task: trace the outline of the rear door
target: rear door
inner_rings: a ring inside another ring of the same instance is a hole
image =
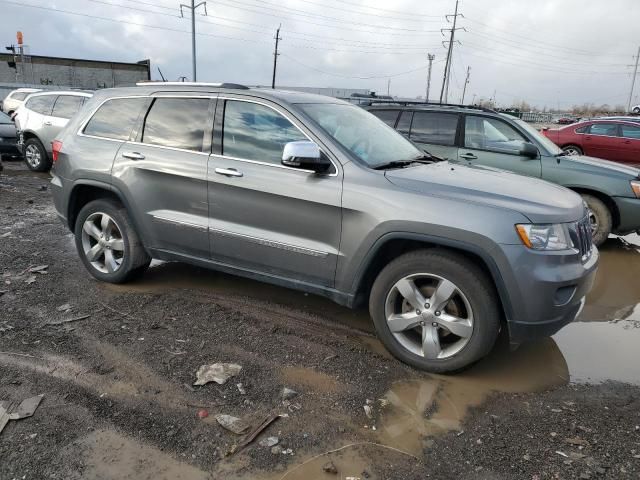
[[[20,128],[23,130],[28,130],[34,132],[42,141],[41,134],[49,122],[48,118],[50,117],[57,95],[40,95],[32,97],[26,102],[25,107],[28,110],[25,112],[26,118],[20,118]],[[50,146],[47,146],[43,140],[44,147],[50,150]]]
[[[84,97],[76,95],[59,95],[55,101],[51,115],[45,116],[41,135],[41,139],[47,151],[51,152],[51,143],[73,115],[78,112],[83,103]]]
[[[464,128],[463,148],[460,148],[458,156],[460,160],[475,164],[484,165],[511,171],[524,175],[536,177],[541,177],[541,158],[533,159],[519,155],[523,142],[529,142],[526,137],[507,122],[497,118],[479,115],[465,115]]]
[[[215,96],[162,96],[155,97],[140,122],[133,140],[127,142],[120,148],[114,163],[113,172],[139,216],[139,221],[147,235],[146,246],[157,250],[204,258],[209,257],[207,183],[207,161],[210,149]]]
[[[340,241],[341,220],[342,171],[335,160],[331,171],[325,175],[283,166],[281,160],[284,146],[287,142],[313,139],[312,133],[289,112],[282,107],[262,99],[228,98],[219,100],[216,115],[213,153],[210,157],[208,173],[209,225],[211,236],[211,256],[215,261],[252,271],[290,278],[318,285],[333,286]]]
[[[446,159],[456,159],[458,155],[458,148],[456,145],[456,138],[460,114],[455,113],[426,111],[415,111],[411,125],[409,138],[426,151],[438,157]]]
[[[636,165],[640,165],[640,125],[620,124],[621,144],[621,155],[622,161]]]
[[[597,122],[591,124],[588,130],[585,134],[582,144],[584,154],[590,156],[617,161],[623,161],[623,156],[617,123],[607,122]]]

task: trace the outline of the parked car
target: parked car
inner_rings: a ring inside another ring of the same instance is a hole
[[[592,119],[592,120],[578,123],[564,128],[543,130],[543,134],[570,155],[585,155],[623,163],[627,163],[636,166],[640,165],[640,123],[616,120]]]
[[[11,117],[28,96],[32,93],[36,92],[41,91],[40,89],[30,88],[20,88],[10,92],[4,99],[0,104],[0,110],[1,110]]]
[[[577,120],[577,119],[570,117],[561,117],[557,119],[556,123],[562,125],[567,125],[575,123]]]
[[[606,116],[602,117],[598,117],[588,120],[612,120],[627,121],[636,123],[640,123],[640,116]]]
[[[20,156],[20,153],[17,147],[17,139],[16,128],[13,122],[8,115],[3,112],[0,112],[0,155],[8,157],[13,157]]]
[[[611,232],[622,235],[640,230],[640,169],[582,156],[569,156],[542,134],[525,122],[514,117],[478,107],[409,105],[381,106],[369,107],[370,111],[430,153],[442,158],[464,162],[468,164],[489,166],[547,180],[570,188],[581,195],[590,208],[594,242],[599,246]]]
[[[15,116],[15,120],[18,131],[18,145],[24,156],[25,162],[32,171],[46,171],[50,169],[51,163],[52,147],[51,143],[55,137],[67,123],[80,109],[88,98],[92,96],[91,92],[71,91],[48,91],[31,94],[19,108]]]
[[[53,142],[52,192],[58,215],[75,234],[77,251],[88,272],[103,282],[121,283],[146,270],[152,258],[186,262],[323,295],[350,307],[367,302],[379,338],[396,357],[419,368],[441,372],[461,369],[488,354],[502,328],[514,343],[552,334],[577,316],[594,279],[598,260],[598,250],[592,246],[587,209],[577,194],[559,186],[514,174],[435,161],[359,106],[324,96],[222,84],[154,83],[137,87],[100,90]]]
[[[637,115],[640,115],[640,105],[636,105],[631,108],[631,112]]]

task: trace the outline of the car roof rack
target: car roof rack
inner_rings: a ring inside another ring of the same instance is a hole
[[[143,82],[137,82],[136,85],[139,86],[183,86],[194,86],[211,87],[231,89],[246,90],[250,88],[242,84],[230,83],[217,83],[195,82],[172,82],[150,81],[145,81]]]
[[[370,105],[379,104],[377,105],[383,104],[381,105],[395,104],[403,106],[436,106],[441,107],[464,108],[477,110],[494,113],[499,113],[495,111],[495,110],[480,106],[476,105],[470,105],[454,104],[434,102],[415,101],[393,100],[379,100],[374,99],[370,100]]]

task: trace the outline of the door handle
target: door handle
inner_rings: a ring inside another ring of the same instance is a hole
[[[464,153],[466,154],[461,154],[460,157],[461,158],[469,160],[474,160],[478,158],[475,154],[469,153]]]
[[[44,125],[48,126],[52,126],[53,125],[51,121],[44,121],[44,123],[43,121]]]
[[[121,157],[127,158],[133,160],[142,160],[146,157],[145,156],[137,152],[123,152]]]
[[[233,168],[215,168],[215,173],[229,177],[242,177],[243,173]]]

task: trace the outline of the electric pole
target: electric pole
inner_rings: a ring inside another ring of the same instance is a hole
[[[276,70],[277,66],[277,57],[279,56],[278,49],[279,40],[283,40],[282,39],[279,35],[280,30],[281,28],[281,24],[280,24],[276,31],[275,40],[274,62],[273,64],[272,89],[275,89]]]
[[[196,53],[196,28],[195,19],[196,11],[200,6],[204,6],[205,17],[207,15],[206,2],[207,1],[203,1],[195,5],[195,0],[191,0],[190,6],[182,4],[180,5],[180,9],[181,17],[184,17],[183,9],[190,9],[192,14],[191,18],[192,36],[192,71],[193,81],[196,82],[197,80]]]
[[[638,69],[640,56],[640,48],[639,46],[637,54],[635,58],[635,67],[633,75],[632,80],[631,88],[629,96],[628,107],[627,111],[630,112],[631,110],[633,95],[637,73],[638,73]]]
[[[458,13],[459,0],[456,0],[455,11],[453,18],[453,24],[451,29],[445,29],[442,31],[449,30],[450,32],[450,39],[448,43],[448,49],[441,92],[440,97],[440,103],[443,103],[443,97],[445,104],[447,101],[452,60],[453,48],[455,37],[456,27],[457,21],[457,17],[463,15]],[[449,21],[450,14],[444,17]]]
[[[467,85],[469,84],[470,74],[470,66],[468,66],[467,69],[466,79],[465,80],[463,90],[461,101],[461,105],[464,105],[464,100],[466,92]]]
[[[435,55],[433,54],[428,54],[428,62],[429,60],[428,71],[427,82],[425,99],[425,103],[429,103],[429,96],[431,79],[432,65],[434,58],[435,60]]]
[[[389,78],[387,84],[387,96],[390,96],[390,90],[391,78]]]

